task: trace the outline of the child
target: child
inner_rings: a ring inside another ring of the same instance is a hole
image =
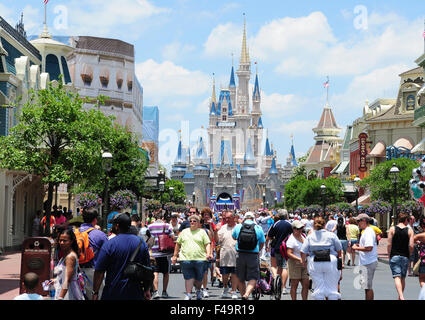
[[[32,272],[31,272],[24,274],[24,278],[23,281],[25,289],[25,293],[22,294],[14,298],[14,300],[44,300],[42,296],[36,293],[35,292],[37,286],[39,281],[39,279],[38,275]]]

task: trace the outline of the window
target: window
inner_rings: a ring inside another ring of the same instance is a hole
[[[46,58],[46,72],[49,73],[50,77],[50,80],[59,80],[59,77],[61,74],[59,62],[57,56],[52,54],[48,54]]]
[[[68,66],[65,57],[62,56],[61,59],[62,66],[64,75],[64,79],[66,84],[72,82],[71,79]]]
[[[222,121],[227,121],[227,116],[225,115],[222,116]]]

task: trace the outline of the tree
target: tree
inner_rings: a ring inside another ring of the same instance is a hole
[[[160,193],[155,193],[154,198],[161,201],[161,203],[165,203],[172,202],[176,204],[184,204],[184,201],[186,197],[185,189],[184,184],[180,181],[171,179],[166,181],[165,185],[164,192]],[[170,190],[170,187],[173,187],[173,190]]]
[[[307,180],[307,178],[303,176],[299,176],[288,183],[285,187],[285,196],[286,206],[291,209],[294,209],[298,207],[316,205],[322,205],[323,200],[321,193],[321,185],[325,183],[326,189],[326,196],[325,200],[327,205],[339,202],[343,199],[342,183],[339,179],[332,177],[325,179],[317,179]]]
[[[113,124],[113,117],[107,117],[97,109],[91,110],[83,110],[84,100],[76,93],[71,92],[64,87],[61,81],[49,83],[47,88],[39,91],[30,90],[30,98],[22,109],[22,113],[18,115],[18,124],[13,127],[9,136],[0,138],[0,167],[5,168],[25,171],[41,177],[43,183],[48,185],[47,201],[45,205],[47,220],[49,222],[53,197],[53,187],[61,183],[66,183],[70,185],[81,184],[90,191],[97,191],[96,187],[104,180],[105,172],[102,167],[102,150],[118,153],[126,153],[127,161],[122,165],[114,161],[115,168],[122,174],[114,173],[120,177],[118,184],[125,184],[131,182],[139,184],[140,180],[133,181],[134,176],[123,178],[125,172],[130,172],[141,165],[136,150],[137,145],[131,137]],[[103,102],[103,97],[98,97],[99,102]],[[136,174],[143,173],[140,169]]]
[[[392,203],[394,198],[394,185],[392,182],[389,172],[394,162],[400,171],[397,186],[397,202],[408,200],[410,199],[410,195],[409,190],[410,190],[409,181],[412,177],[412,170],[420,165],[417,161],[404,158],[397,159],[386,161],[379,164],[372,170],[370,176],[363,179],[360,184],[361,187],[369,188],[372,200],[383,200]]]

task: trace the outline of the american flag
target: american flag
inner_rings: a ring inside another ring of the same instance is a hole
[[[46,6],[49,0],[44,0],[44,3]]]
[[[326,88],[330,87],[329,86],[329,80],[328,80],[322,85]]]

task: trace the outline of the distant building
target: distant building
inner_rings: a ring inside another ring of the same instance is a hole
[[[74,49],[72,53],[67,57],[71,78],[74,85],[78,90],[80,95],[83,97],[91,98],[91,102],[85,104],[85,108],[92,108],[99,102],[95,99],[101,95],[106,96],[105,104],[100,106],[100,110],[107,115],[112,115],[116,117],[116,122],[135,134],[141,147],[142,143],[143,123],[143,89],[135,75],[134,45],[121,41],[122,40],[84,36],[79,36],[70,38],[71,45]]]
[[[158,152],[159,152],[158,145],[159,147],[159,110],[157,106],[143,106],[143,138],[142,147],[147,153],[149,157],[149,166],[147,175],[152,176],[156,176],[159,168]]]
[[[315,134],[314,138],[316,141],[315,145],[309,149],[308,156],[305,162],[301,163],[301,165],[305,166],[307,172],[307,176],[314,175],[321,178],[326,178],[330,176],[332,171],[340,162],[340,152],[342,139],[339,136],[342,129],[338,126],[330,106],[327,101],[318,124],[313,130]]]
[[[221,88],[217,99],[214,80],[209,108],[209,125],[205,137],[200,136],[194,154],[189,146],[185,146],[179,141],[177,156],[171,172],[171,178],[184,182],[188,201],[198,206],[208,206],[215,210],[220,210],[226,208],[256,209],[267,205],[272,206],[276,197],[278,202],[282,201],[283,184],[279,177],[279,168],[275,152],[264,130],[261,107],[261,96],[258,73],[256,73],[253,92],[249,91],[249,82],[251,75],[251,63],[248,51],[245,24],[244,28],[240,61],[236,74],[238,78],[238,85],[236,85],[234,67],[231,68],[229,85],[225,88]]]

